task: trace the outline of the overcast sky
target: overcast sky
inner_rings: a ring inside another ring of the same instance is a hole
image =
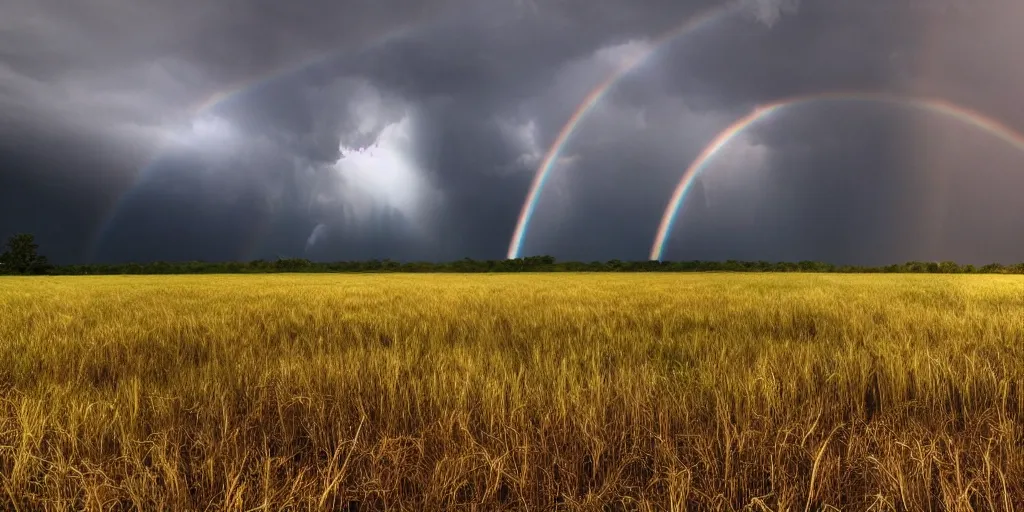
[[[664,209],[683,172],[717,133],[756,107],[782,98],[840,91],[862,91],[941,99],[981,113],[1014,130],[1024,131],[1023,2],[1014,0],[741,0],[731,9],[726,0],[64,0],[5,0],[0,3],[0,236],[33,232],[45,254],[58,263],[304,257],[316,260],[504,258],[532,180],[548,149],[589,92],[623,66],[642,57],[580,120],[556,161],[524,237],[523,255],[544,254],[573,260],[646,259]],[[739,134],[717,153],[690,191],[667,245],[665,259],[823,260],[838,263],[882,264],[917,259],[976,263],[1024,261],[1024,153],[1005,140],[952,116],[890,102],[807,101],[779,111]],[[658,46],[659,36],[703,12],[705,21]]]

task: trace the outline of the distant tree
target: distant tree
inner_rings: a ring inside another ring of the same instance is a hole
[[[312,266],[312,262],[306,259],[296,258],[283,258],[277,260],[275,263],[275,269],[279,271],[291,272],[304,271],[308,271]],[[380,262],[377,262],[376,268],[380,268]]]
[[[944,261],[939,263],[939,273],[960,273],[964,271],[961,266],[955,262],[949,261]]]
[[[38,244],[35,243],[34,236],[30,234],[17,234],[8,239],[4,252],[0,256],[0,273],[15,274],[44,274],[50,267],[46,257],[38,254]]]
[[[981,273],[1003,273],[1003,266],[999,263],[992,263],[983,266],[980,270]]]

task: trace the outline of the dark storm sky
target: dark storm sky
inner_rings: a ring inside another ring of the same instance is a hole
[[[0,4],[0,235],[34,232],[45,254],[57,262],[272,258],[440,260],[504,257],[531,181],[544,154],[588,92],[630,58],[650,50],[658,35],[723,0],[231,0],[6,0]],[[1024,130],[1023,32],[1017,28],[1024,6],[1013,0],[741,0],[741,9],[715,17],[666,44],[609,91],[579,125],[561,154],[525,237],[524,252],[577,260],[646,259],[663,209],[684,170],[716,133],[758,105],[796,95],[853,89],[942,99],[985,113],[1015,130]],[[699,178],[669,240],[666,259],[818,260],[873,264],[919,259],[975,263],[1024,261],[1024,153],[990,134],[938,113],[866,102],[811,102],[785,110],[736,137]]]

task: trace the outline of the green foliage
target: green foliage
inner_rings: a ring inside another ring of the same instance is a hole
[[[257,260],[251,261],[205,262],[201,261],[71,265],[53,267],[37,252],[38,248],[31,234],[18,234],[7,241],[7,251],[0,255],[0,274],[48,274],[71,275],[152,274],[313,273],[351,273],[374,272],[435,273],[582,272],[815,272],[838,273],[944,273],[1024,274],[1024,263],[1005,265],[995,263],[982,266],[962,265],[952,261],[934,262],[913,261],[881,267],[842,265],[813,261],[786,262],[750,261],[624,261],[616,259],[605,262],[560,262],[548,255],[502,260],[477,260],[466,258],[451,262],[400,262],[387,259],[362,261],[315,262],[299,258],[280,258],[275,261]]]
[[[28,274],[44,274],[51,268],[45,256],[38,255],[38,244],[35,243],[34,236],[30,234],[16,234],[7,241],[5,250],[0,256],[0,273],[21,275]]]

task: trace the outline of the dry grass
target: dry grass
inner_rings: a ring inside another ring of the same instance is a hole
[[[709,275],[534,274],[530,275],[325,275],[23,278],[0,278],[0,510],[223,509],[604,510],[1001,510],[1024,509],[1024,278],[1012,276]]]

